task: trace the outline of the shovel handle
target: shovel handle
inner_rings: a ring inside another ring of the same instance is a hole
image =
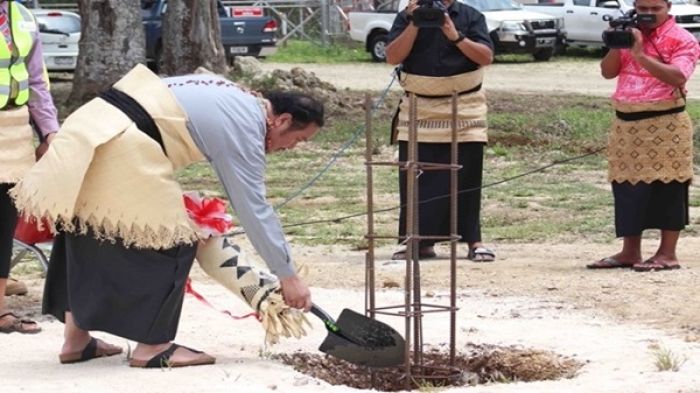
[[[327,313],[322,309],[315,304],[312,304],[310,311],[312,314],[316,316],[323,321],[327,329],[333,332],[337,332],[340,330],[336,324],[334,319]]]

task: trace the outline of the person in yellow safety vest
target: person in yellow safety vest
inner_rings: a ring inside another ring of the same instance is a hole
[[[24,284],[13,280],[8,281],[13,244],[13,238],[17,217],[17,211],[8,193],[13,186],[47,149],[59,127],[56,109],[50,94],[37,23],[30,11],[22,5],[14,1],[2,0],[0,4],[0,91],[0,333],[37,333],[42,329],[33,321],[23,319],[8,309],[4,294],[18,294],[26,291]],[[43,142],[35,149],[33,141],[33,130],[30,124],[31,116]]]

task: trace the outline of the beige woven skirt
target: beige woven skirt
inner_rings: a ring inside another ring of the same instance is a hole
[[[449,143],[452,139],[452,93],[459,93],[458,98],[456,120],[457,136],[458,142],[487,142],[487,106],[485,94],[482,89],[478,89],[483,80],[483,68],[475,71],[446,77],[432,77],[410,74],[402,72],[400,82],[407,94],[400,102],[398,114],[392,134],[395,140],[407,141],[409,125],[411,121],[409,117],[410,107],[409,93],[416,93],[416,111],[415,124],[417,128],[418,142],[431,143]]]
[[[685,182],[693,179],[693,129],[691,120],[688,113],[684,112],[668,114],[646,119],[633,121],[615,120],[610,131],[608,141],[608,181],[613,182],[628,182],[635,184],[639,182],[650,183],[657,181],[668,183],[672,181]],[[660,108],[664,110],[669,108]]]

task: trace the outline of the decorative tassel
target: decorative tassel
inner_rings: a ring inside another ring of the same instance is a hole
[[[302,311],[288,307],[282,296],[280,284],[276,276],[252,266],[247,260],[243,251],[222,235],[233,227],[231,216],[226,213],[226,202],[217,198],[205,198],[196,193],[187,193],[184,197],[190,218],[200,227],[200,231],[205,239],[200,242],[196,258],[202,268],[207,274],[250,306],[257,314],[266,333],[265,342],[271,345],[278,343],[281,337],[292,337],[299,338],[307,334],[304,325],[311,326]]]
[[[312,327],[302,312],[286,305],[282,297],[280,284],[277,277],[250,265],[247,261],[244,253],[237,245],[230,243],[228,239],[223,237],[215,237],[202,242],[197,250],[197,260],[204,271],[219,283],[232,292],[257,312],[266,333],[265,342],[271,345],[278,343],[281,337],[292,337],[299,338],[307,334],[304,325]]]

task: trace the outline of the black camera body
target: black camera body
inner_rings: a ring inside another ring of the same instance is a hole
[[[610,26],[613,30],[604,31],[602,36],[605,46],[612,49],[631,48],[634,43],[634,38],[630,28],[638,28],[650,25],[656,23],[656,15],[652,14],[638,14],[635,10],[631,10],[616,19],[609,15],[604,15],[603,20],[608,21]]]
[[[441,0],[418,0],[417,7],[413,12],[413,22],[416,27],[425,28],[440,28],[444,23],[446,9]]]

